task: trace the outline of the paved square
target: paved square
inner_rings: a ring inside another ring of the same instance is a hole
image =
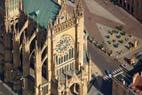
[[[118,29],[122,26],[117,26],[117,28],[108,27],[108,26],[100,24],[97,23],[97,26],[101,35],[104,40],[104,44],[103,44],[105,48],[108,48],[106,49],[112,52],[111,56],[115,58],[120,58],[125,56],[123,55],[125,55],[129,52],[133,52],[133,51],[142,47],[142,40],[136,37],[126,33],[126,32],[120,29],[120,30]]]

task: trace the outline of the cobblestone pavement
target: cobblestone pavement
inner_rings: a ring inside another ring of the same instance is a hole
[[[125,23],[120,20],[120,19],[115,16],[110,12],[98,3],[94,0],[85,0],[85,2],[87,6],[87,7],[91,13],[106,19],[119,23],[123,25],[125,25]]]
[[[141,22],[139,22],[133,17],[124,10],[121,8],[109,2],[103,2],[108,0],[84,0],[85,18],[85,26],[87,30],[91,35],[95,37],[96,40],[101,42],[103,40],[99,31],[96,24],[98,23],[100,24],[107,25],[109,27],[115,27],[121,25],[124,27],[124,31],[137,37],[142,38],[142,30],[141,32],[142,28],[142,24],[139,23]],[[105,15],[104,17],[104,14],[108,14],[110,15]],[[123,24],[119,23],[121,22],[125,24]],[[100,8],[101,6],[101,10]],[[92,3],[89,3],[90,2]]]

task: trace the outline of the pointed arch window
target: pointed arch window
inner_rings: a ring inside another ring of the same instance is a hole
[[[72,57],[72,49],[69,49],[69,59],[73,58]]]
[[[63,63],[63,57],[61,57],[61,63]]]
[[[66,60],[66,56],[64,54],[64,63]]]
[[[61,64],[61,58],[59,58],[59,64]]]
[[[72,48],[72,59],[74,56],[74,48]]]
[[[58,56],[55,57],[56,62],[55,60],[56,64],[60,63],[58,61]]]

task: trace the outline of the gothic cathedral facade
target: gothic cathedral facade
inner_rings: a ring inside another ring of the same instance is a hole
[[[75,0],[72,2],[69,0],[9,0],[0,0],[0,73],[1,79],[11,87],[14,91],[20,95],[87,95],[87,86],[91,78],[91,67],[90,62],[87,55],[87,39],[84,32],[84,15],[83,8],[81,0]]]

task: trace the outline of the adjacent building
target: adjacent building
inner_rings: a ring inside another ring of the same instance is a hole
[[[141,69],[142,65],[142,56],[141,54],[141,59],[139,55],[139,57],[140,59],[139,59],[135,65],[131,66],[127,65],[121,67],[123,67],[123,70],[117,74],[115,75],[114,76],[112,79],[113,80],[112,85],[112,95],[142,95],[142,67]]]
[[[141,22],[142,22],[142,1],[140,0],[110,0],[117,4],[123,8],[135,17]]]
[[[75,2],[71,2],[67,0],[55,0],[57,1],[49,0],[0,0],[0,63],[0,67],[4,69],[0,71],[3,81],[5,82],[16,92],[23,95],[73,95],[71,94],[80,95],[87,95],[87,84],[91,77],[91,67],[89,63],[89,59],[86,57],[87,53],[87,46],[86,37],[84,33],[84,16],[82,4],[81,0],[75,0]]]
[[[129,85],[129,83],[130,79],[128,79],[124,76],[127,76],[123,73],[116,76],[117,77],[112,78],[112,95],[136,95],[136,93],[131,89],[130,89],[128,85]]]
[[[142,81],[141,83],[142,79],[142,74],[137,73],[133,76],[132,81],[129,85],[129,82],[132,80],[130,80],[125,77],[125,80],[124,78],[124,74],[121,74],[114,78],[113,79],[113,83],[112,84],[113,86],[112,91],[112,95],[142,95]]]

